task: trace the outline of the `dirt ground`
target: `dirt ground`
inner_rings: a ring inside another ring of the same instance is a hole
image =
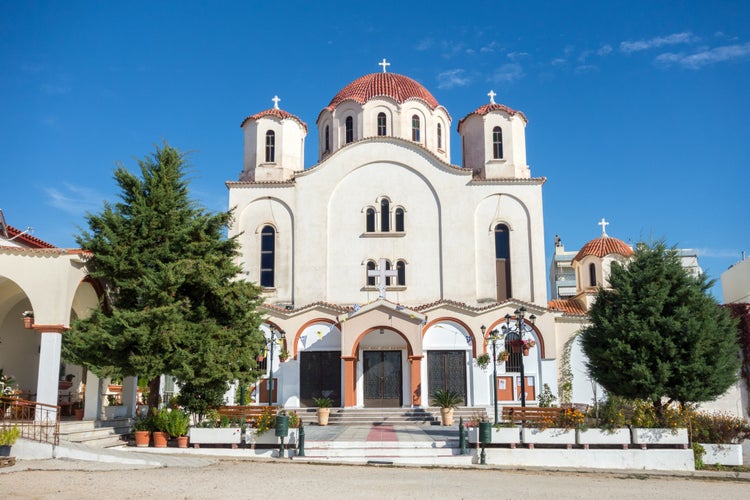
[[[31,470],[0,475],[0,495],[4,498],[45,498],[66,499],[101,498],[270,498],[332,499],[343,498],[370,499],[409,498],[556,498],[657,498],[661,500],[672,498],[748,498],[750,483],[725,480],[702,480],[689,478],[587,473],[512,471],[474,468],[460,469],[416,468],[304,464],[288,462],[258,462],[223,460],[218,464],[201,468],[179,468],[108,470]]]

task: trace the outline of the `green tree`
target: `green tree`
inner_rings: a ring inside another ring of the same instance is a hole
[[[696,277],[687,272],[681,265],[677,251],[661,242],[652,244],[638,243],[632,260],[623,265],[613,262],[609,279],[610,288],[600,288],[589,314],[591,325],[582,331],[582,347],[588,359],[588,369],[593,378],[611,394],[628,398],[637,398],[651,401],[660,415],[663,404],[709,401],[724,393],[737,380],[740,363],[736,325],[725,309],[720,307],[708,291],[712,284],[703,275]]]
[[[256,309],[260,302],[258,287],[237,277],[241,269],[235,262],[238,242],[224,235],[232,216],[230,212],[208,214],[189,198],[184,154],[165,144],[140,162],[140,178],[118,165],[113,175],[121,190],[121,201],[114,204],[106,203],[100,215],[87,215],[88,229],[77,238],[79,245],[93,254],[86,263],[91,275],[105,284],[105,299],[89,318],[75,321],[63,341],[63,355],[67,360],[87,366],[101,377],[136,376],[149,380],[149,406],[158,405],[159,375],[168,373],[197,386],[208,386],[231,380],[251,381],[257,379],[259,372],[255,358],[264,348],[264,338],[259,329],[261,318]]]

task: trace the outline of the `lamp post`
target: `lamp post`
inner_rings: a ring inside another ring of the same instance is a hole
[[[274,385],[273,378],[273,359],[274,345],[277,340],[285,340],[285,331],[281,330],[277,330],[271,326],[270,331],[270,335],[268,340],[270,344],[268,363],[269,370],[268,395],[268,406],[272,406],[273,394],[272,394]]]
[[[493,363],[493,390],[494,412],[494,423],[495,425],[499,424],[497,390],[497,370],[496,365],[497,359],[496,344],[501,338],[497,329],[493,329],[490,334],[486,339],[492,341]],[[486,326],[482,325],[480,328],[482,332],[483,337],[485,336]]]
[[[514,311],[515,317],[515,328],[511,324],[511,318],[510,314],[506,314],[505,318],[506,322],[505,328],[505,332],[511,341],[511,345],[514,349],[518,350],[522,348],[523,337],[524,333],[531,330],[525,323],[526,307],[522,307]],[[523,356],[520,356],[520,367],[521,395],[521,406],[525,408],[526,404],[525,377]],[[528,317],[532,325],[534,324],[536,317],[533,313]]]

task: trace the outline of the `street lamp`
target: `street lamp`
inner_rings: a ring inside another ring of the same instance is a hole
[[[526,325],[525,320],[526,308],[522,306],[521,308],[514,311],[516,321],[514,326],[511,325],[511,315],[507,313],[505,317],[506,323],[504,328],[505,334],[511,342],[511,348],[515,354],[522,348],[523,338],[524,333],[532,331],[532,328]],[[525,377],[523,356],[520,356],[520,363],[521,397],[521,406],[525,408],[526,404]],[[536,317],[533,313],[528,317],[532,325],[534,324]]]
[[[268,362],[269,370],[268,397],[268,406],[272,406],[273,392],[274,383],[273,380],[273,359],[274,345],[278,339],[282,341],[285,339],[285,330],[278,330],[273,327],[270,327],[270,334],[268,341],[270,345]]]
[[[494,412],[494,423],[496,426],[499,422],[498,411],[497,386],[497,368],[496,370],[497,356],[496,348],[497,342],[502,339],[497,329],[493,329],[490,333],[489,337],[485,337],[486,326],[482,325],[480,328],[484,339],[491,341],[492,345],[493,359],[493,390]]]

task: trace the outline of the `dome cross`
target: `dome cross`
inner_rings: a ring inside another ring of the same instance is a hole
[[[607,222],[606,221],[603,217],[601,220],[597,225],[600,225],[602,228],[602,236],[607,236],[606,230],[606,226],[610,224],[611,223]]]
[[[277,96],[276,95],[271,99],[274,103],[274,109],[279,109],[279,107],[278,103],[279,103],[281,99]]]
[[[497,94],[493,91],[495,90],[489,90],[491,91],[487,94],[490,98],[490,104],[495,104],[495,102],[494,98],[496,95]]]
[[[382,61],[383,62],[378,63],[378,65],[382,66],[383,70],[383,74],[387,72],[387,66],[390,66],[391,64],[392,63],[388,63],[384,57]]]

